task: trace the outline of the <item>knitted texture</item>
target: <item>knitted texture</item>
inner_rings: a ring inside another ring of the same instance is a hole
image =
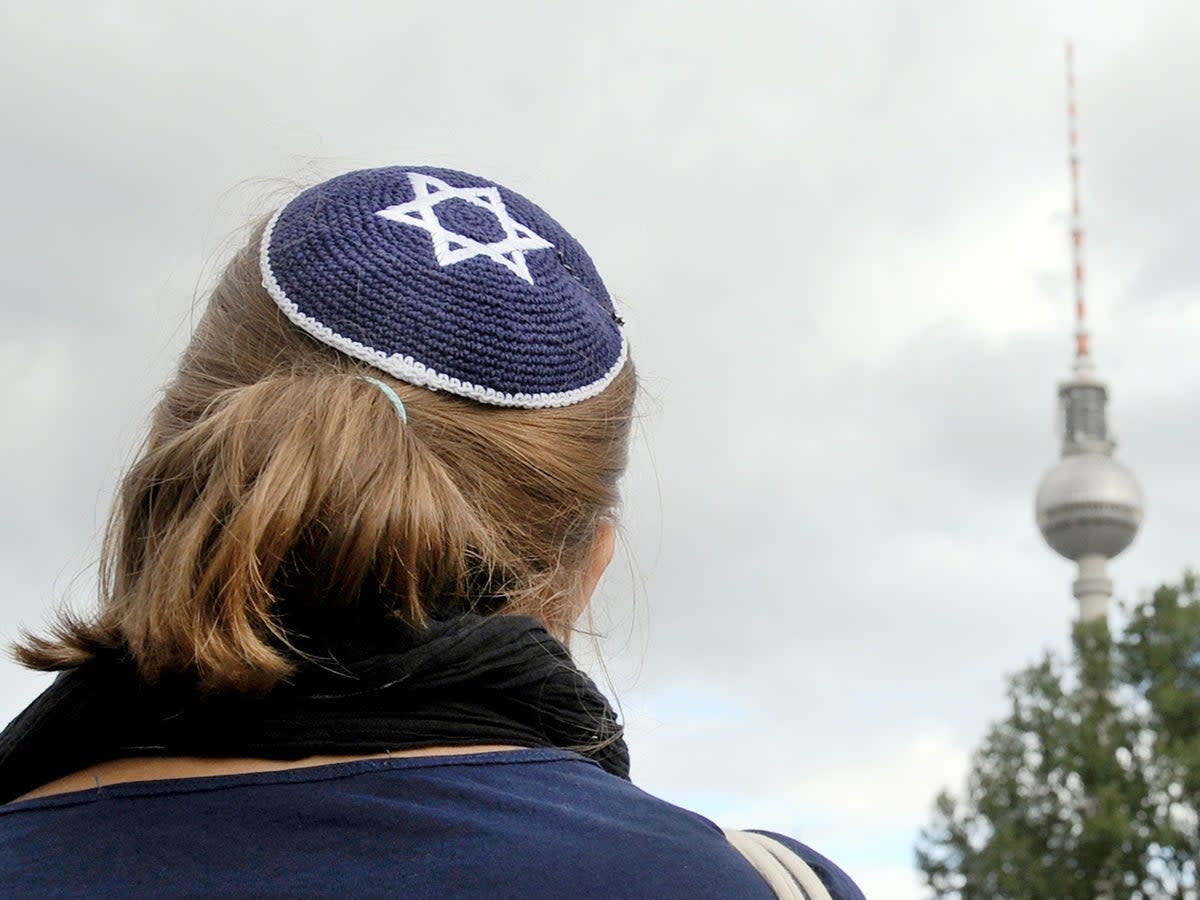
[[[389,167],[348,173],[304,191],[273,216],[264,233],[259,254],[264,286],[290,320],[315,338],[404,381],[496,405],[535,408],[571,405],[603,391],[623,366],[628,349],[611,298],[586,251],[548,214],[520,195],[472,174],[428,167]]]

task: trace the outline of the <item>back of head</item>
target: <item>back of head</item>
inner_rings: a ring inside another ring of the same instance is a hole
[[[293,621],[342,616],[362,622],[396,616],[414,625],[464,612],[531,614],[564,639],[580,611],[581,584],[598,526],[615,511],[631,421],[636,380],[610,299],[584,250],[554,220],[521,196],[475,176],[442,170],[389,168],[348,174],[302,193],[259,229],[226,269],[155,415],[142,453],[121,484],[102,554],[100,607],[92,618],[63,617],[48,638],[28,638],[16,651],[21,662],[39,669],[66,669],[113,650],[131,656],[146,680],[177,674],[210,691],[260,691],[286,677],[295,658]]]

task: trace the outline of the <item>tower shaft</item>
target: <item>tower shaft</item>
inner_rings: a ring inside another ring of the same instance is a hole
[[[1113,593],[1113,584],[1107,573],[1107,557],[1098,553],[1089,553],[1081,556],[1077,561],[1079,574],[1073,584],[1073,593],[1079,605],[1079,621],[1086,622],[1107,618],[1108,607]]]

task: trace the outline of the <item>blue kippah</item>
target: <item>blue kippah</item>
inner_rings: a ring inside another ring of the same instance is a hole
[[[554,219],[522,196],[477,176],[455,171],[421,167],[392,167],[350,172],[302,192],[273,216],[262,237],[260,260],[264,286],[291,321],[318,340],[402,380],[495,405],[534,408],[571,405],[599,393],[613,380],[625,362],[627,347],[613,303],[588,254]]]

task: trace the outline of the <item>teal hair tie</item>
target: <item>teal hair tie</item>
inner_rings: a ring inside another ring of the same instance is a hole
[[[407,424],[407,416],[406,409],[402,400],[392,387],[381,380],[370,376],[358,376],[360,379],[370,383],[375,386],[385,394],[397,411],[403,424]]]

